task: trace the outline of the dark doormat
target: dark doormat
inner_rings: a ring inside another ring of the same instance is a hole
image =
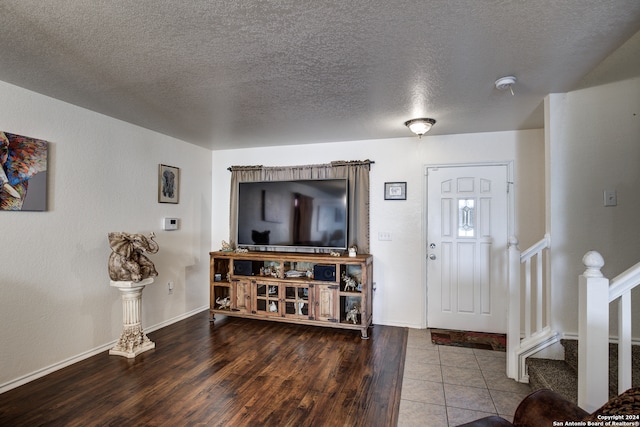
[[[448,330],[442,329],[430,329],[432,342],[437,345],[443,345],[465,347],[498,351],[506,351],[506,334],[501,334],[489,333],[465,331]]]

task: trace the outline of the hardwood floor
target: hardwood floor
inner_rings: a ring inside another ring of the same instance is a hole
[[[356,426],[393,426],[397,424],[407,339],[407,329],[374,325],[370,330],[370,340],[361,340],[359,332],[236,318],[216,319],[215,325],[209,324],[207,311],[149,334],[149,338],[156,343],[156,349],[143,353],[132,360],[102,353],[0,395],[0,426],[7,426]]]

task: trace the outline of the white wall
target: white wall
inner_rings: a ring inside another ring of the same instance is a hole
[[[156,282],[144,289],[142,325],[147,329],[208,306],[208,256],[211,232],[211,151],[19,88],[0,81],[0,130],[49,141],[49,183],[48,210],[44,212],[0,212],[2,248],[0,252],[0,392],[18,385],[22,381],[104,348],[119,337],[122,326],[122,309],[119,292],[109,286],[107,261],[110,251],[106,234],[111,231],[155,232],[161,251],[150,257],[159,272]],[[160,162],[181,168],[180,203],[175,205],[157,203],[157,173]],[[161,219],[166,216],[181,218],[180,231],[161,231]],[[168,296],[167,281],[175,282],[174,294]]]
[[[370,206],[371,236],[371,252],[374,256],[374,323],[399,326],[426,327],[425,233],[423,219],[425,204],[425,165],[501,161],[514,161],[514,170],[516,198],[516,230],[523,249],[541,238],[544,232],[544,135],[541,129],[528,131],[472,134],[441,136],[409,137],[405,138],[263,148],[213,151],[213,224],[212,235],[214,249],[219,248],[221,240],[229,240],[229,197],[230,175],[226,168],[233,165],[252,165],[261,164],[266,166],[316,164],[339,160],[359,160],[370,159],[376,162],[371,169],[371,202]],[[407,201],[384,201],[384,182],[407,181]],[[391,232],[392,241],[378,241],[378,232]]]
[[[565,94],[550,95],[548,102],[547,145],[551,156],[549,210],[552,244],[553,323],[557,331],[577,335],[578,327],[578,277],[585,269],[581,260],[588,250],[597,250],[605,258],[604,275],[611,278],[640,261],[640,222],[638,218],[640,207],[640,77],[583,89]],[[617,190],[617,207],[603,207],[603,193],[605,189]],[[640,335],[640,318],[634,316],[634,337]],[[640,294],[637,290],[633,296],[634,307],[640,307]]]

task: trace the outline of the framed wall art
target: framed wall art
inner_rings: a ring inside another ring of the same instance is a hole
[[[385,200],[406,200],[406,182],[385,182]]]
[[[46,141],[6,132],[0,132],[0,211],[45,211],[47,200],[47,168],[48,142]]]
[[[158,184],[158,203],[168,203],[179,204],[179,191],[180,169],[176,167],[161,164],[159,165]]]

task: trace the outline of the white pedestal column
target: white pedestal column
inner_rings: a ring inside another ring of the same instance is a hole
[[[109,352],[110,355],[117,355],[132,358],[145,351],[155,348],[155,343],[149,340],[143,331],[141,324],[142,300],[142,291],[146,285],[154,282],[154,278],[148,278],[139,282],[125,281],[111,281],[110,285],[119,289],[122,298],[123,310],[123,330],[121,335],[115,346]]]

